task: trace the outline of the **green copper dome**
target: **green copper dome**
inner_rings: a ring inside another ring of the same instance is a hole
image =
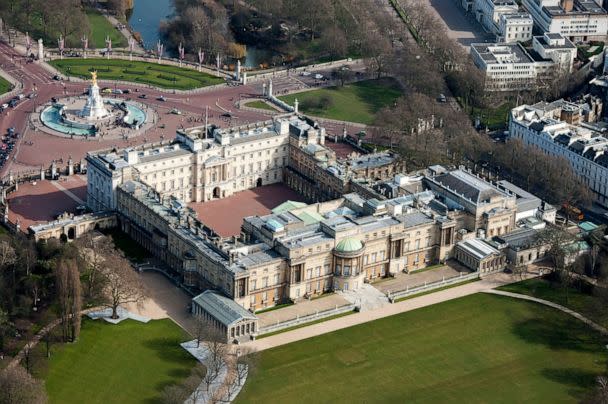
[[[358,251],[363,248],[362,242],[357,239],[351,237],[347,237],[339,242],[335,248],[336,251],[345,253],[354,252]]]

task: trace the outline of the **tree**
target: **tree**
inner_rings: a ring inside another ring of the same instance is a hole
[[[78,239],[76,242],[79,248],[79,252],[84,283],[85,283],[85,294],[88,300],[94,300],[99,298],[103,290],[103,284],[105,280],[104,275],[104,270],[107,262],[106,258],[114,252],[115,248],[110,237],[106,236],[100,236],[93,232],[89,232]]]
[[[82,304],[80,276],[75,259],[62,259],[58,264],[56,270],[56,283],[62,330],[62,335],[65,340],[75,341],[78,337],[80,330]]]
[[[106,264],[104,270],[104,285],[105,299],[108,307],[112,309],[112,319],[118,318],[118,314],[117,310],[120,305],[135,303],[139,304],[145,299],[146,295],[145,287],[137,273],[135,272],[130,263],[121,253],[115,250],[114,252],[106,257]]]
[[[42,404],[48,401],[44,387],[42,382],[33,378],[27,371],[20,366],[10,366],[5,369],[0,371],[0,403],[5,404]]]
[[[11,322],[7,312],[0,307],[0,351],[4,350],[4,339],[14,327],[13,323]]]

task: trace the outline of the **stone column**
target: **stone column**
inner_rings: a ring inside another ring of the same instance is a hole
[[[40,170],[40,179],[41,181],[45,179],[45,171],[43,167],[41,167]]]
[[[43,41],[41,37],[39,40],[38,38],[38,59],[41,61],[43,61],[44,57],[44,52]]]
[[[72,158],[70,157],[68,160],[68,173],[66,173],[70,176],[74,175],[74,166]]]
[[[273,86],[272,79],[269,80],[268,89],[268,97],[272,97],[273,95]]]
[[[55,179],[57,172],[57,168],[56,163],[54,160],[51,165],[51,179]]]
[[[247,85],[247,72],[244,72],[242,76],[243,76],[242,79],[242,83],[243,85]]]
[[[238,59],[235,68],[235,79],[236,81],[240,81],[241,79],[241,63]]]
[[[294,111],[297,115],[299,112],[299,102],[297,98],[296,98],[294,102]]]

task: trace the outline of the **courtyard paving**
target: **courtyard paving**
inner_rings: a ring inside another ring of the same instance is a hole
[[[384,294],[389,291],[394,292],[403,290],[417,286],[424,285],[425,283],[430,283],[458,276],[462,273],[467,274],[471,272],[469,269],[453,261],[448,261],[447,264],[436,268],[412,273],[411,274],[401,273],[396,274],[394,278],[389,278],[381,280],[373,284],[374,287]]]
[[[228,237],[240,234],[243,217],[258,215],[262,216],[270,213],[273,208],[288,200],[299,201],[304,201],[303,197],[285,185],[281,184],[272,184],[251,189],[239,192],[227,198],[220,199],[206,202],[189,204],[197,213],[200,220],[207,226],[211,228],[222,237]]]
[[[299,302],[293,305],[278,309],[259,314],[255,314],[259,317],[259,327],[261,328],[270,325],[308,315],[349,304],[348,300],[338,294],[332,294],[308,301]]]
[[[37,181],[19,185],[19,189],[8,197],[9,215],[9,219],[14,223],[19,220],[21,230],[25,232],[30,225],[54,220],[56,216],[65,212],[76,213],[76,207],[82,204],[86,199],[86,178],[78,175],[67,177],[63,177],[58,181]]]
[[[191,297],[170,281],[162,274],[154,271],[146,271],[141,273],[141,279],[147,290],[147,298],[139,304],[130,304],[124,305],[129,312],[152,319],[159,319],[170,318],[181,327],[192,334],[194,329],[194,321],[188,310],[191,301]]]

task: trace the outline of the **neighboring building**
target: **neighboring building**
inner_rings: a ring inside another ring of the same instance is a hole
[[[546,33],[542,36],[535,36],[532,43],[534,51],[540,55],[544,59],[551,59],[559,69],[566,73],[570,73],[573,71],[574,63],[577,53],[577,47],[567,38],[558,33]]]
[[[484,28],[486,30],[496,35],[500,35],[500,20],[502,15],[518,13],[519,7],[515,0],[474,0],[473,5],[473,11],[476,19]]]
[[[579,177],[590,189],[594,193],[596,201],[603,206],[608,206],[608,141],[597,128],[591,124],[581,123],[570,123],[560,119],[565,113],[567,117],[577,116],[572,111],[576,105],[560,101],[551,104],[543,103],[532,105],[523,105],[515,108],[511,111],[509,123],[509,138],[519,139],[526,145],[536,147],[547,154],[566,158],[571,164],[574,171]]]
[[[599,5],[593,0],[523,0],[522,4],[532,17],[539,32],[560,34],[574,41],[605,40],[608,32],[608,13]]]
[[[73,240],[90,231],[107,229],[116,227],[117,223],[116,217],[116,213],[112,211],[89,213],[76,216],[72,215],[45,223],[31,225],[28,229],[29,235],[36,241],[54,238],[61,240],[69,241]]]
[[[538,86],[543,80],[548,79],[554,74],[555,65],[552,60],[543,59],[539,57],[535,59],[520,43],[479,43],[471,45],[471,54],[477,67],[485,73],[485,91],[513,91],[530,90]]]
[[[547,252],[550,248],[550,244],[542,242],[539,238],[539,233],[537,229],[521,228],[509,234],[496,237],[494,240],[500,245],[500,249],[505,253],[507,260],[507,266],[511,268],[532,264],[545,258]]]
[[[199,317],[207,326],[211,327],[224,336],[226,342],[245,342],[254,338],[258,330],[258,318],[252,313],[228,298],[219,293],[208,290],[192,299],[192,314]]]
[[[512,43],[513,42],[526,42],[532,39],[533,31],[533,21],[529,13],[521,12],[510,14],[501,14],[498,26],[498,42]]]
[[[500,253],[500,251],[480,239],[470,239],[458,243],[456,246],[454,255],[457,260],[471,270],[480,272],[481,274],[501,271],[505,268],[506,260],[504,255]]]
[[[463,229],[469,232],[478,232],[480,238],[509,233],[515,227],[516,217],[516,196],[463,169],[459,169],[435,175],[427,176],[424,180],[427,187],[436,194],[438,199],[450,209],[464,212],[457,217],[459,231]]]

